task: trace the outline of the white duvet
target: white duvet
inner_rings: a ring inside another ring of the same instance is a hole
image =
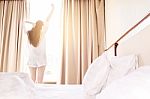
[[[144,66],[142,67],[141,67],[132,73],[131,73],[128,75],[120,79],[115,81],[109,85],[100,93],[96,96],[96,99],[150,99],[150,66]]]
[[[34,92],[33,88],[30,87],[25,84],[24,81],[17,76],[0,76],[0,99],[35,99],[34,96],[35,93]]]
[[[36,85],[33,83],[31,79],[29,79],[28,75],[24,73],[0,73],[0,99],[95,99],[95,96],[88,96],[84,93],[83,86],[81,85],[46,85],[42,84]]]

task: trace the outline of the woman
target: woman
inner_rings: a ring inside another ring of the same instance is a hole
[[[29,66],[30,71],[31,75],[31,77],[34,82],[41,83],[43,82],[43,78],[46,64],[46,41],[44,36],[47,30],[49,21],[51,16],[54,9],[54,7],[52,4],[52,9],[50,13],[45,21],[45,22],[40,21],[42,20],[38,20],[30,31],[28,31],[28,39],[30,44],[29,45],[29,58],[27,63]],[[32,23],[27,21],[26,21],[28,23]]]

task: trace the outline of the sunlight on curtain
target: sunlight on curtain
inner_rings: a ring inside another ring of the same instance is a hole
[[[61,59],[62,57],[61,66],[62,64],[61,70],[61,74],[60,83],[67,84],[81,84],[85,73],[88,67],[94,59],[100,55],[104,50],[104,36],[105,32],[104,25],[104,1],[102,0],[64,0],[63,25],[62,44],[62,54]]]
[[[44,82],[56,82],[58,74],[57,75],[58,71],[57,71],[59,67],[58,66],[59,55],[60,45],[60,34],[61,28],[60,30],[61,16],[61,10],[62,0],[31,0],[30,3],[30,15],[28,21],[34,22],[34,23],[38,20],[45,20],[48,14],[50,13],[51,9],[51,4],[54,4],[54,11],[50,20],[49,27],[47,32],[45,36],[46,36],[46,46],[47,60],[47,64],[44,77]],[[24,62],[25,67],[24,65],[23,71],[29,72],[28,67]],[[32,25],[28,24],[26,24],[26,31],[32,28]],[[27,46],[26,48],[26,52],[24,60],[27,61],[28,52],[27,51]]]
[[[5,1],[0,1],[0,71],[3,72],[13,72],[20,71],[21,51],[22,34],[23,32],[23,20],[25,19],[27,12],[27,0],[23,0],[15,1],[3,0]]]

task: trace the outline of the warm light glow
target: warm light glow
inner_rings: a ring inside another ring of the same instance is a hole
[[[44,79],[44,81],[48,82],[51,81],[55,81],[57,80],[58,66],[60,46],[60,36],[61,28],[60,30],[61,18],[61,12],[62,0],[31,0],[30,5],[30,16],[29,21],[36,23],[35,22],[40,19],[44,21],[46,17],[47,17],[51,10],[51,4],[54,4],[54,11],[51,18],[49,23],[49,27],[47,32],[45,36],[46,36],[46,42],[47,46],[46,52],[47,50],[47,64]]]

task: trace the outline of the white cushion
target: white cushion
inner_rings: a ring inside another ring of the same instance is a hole
[[[110,71],[107,81],[107,85],[106,86],[115,80],[124,76],[135,70],[138,66],[138,59],[136,55],[129,55],[125,56],[117,56],[110,59],[111,68]]]
[[[110,66],[110,64],[107,58],[107,54],[105,51],[102,55],[95,59],[89,67],[83,79],[83,83],[85,91],[88,95],[94,95],[100,92],[105,84],[106,82],[107,77],[109,72]]]

